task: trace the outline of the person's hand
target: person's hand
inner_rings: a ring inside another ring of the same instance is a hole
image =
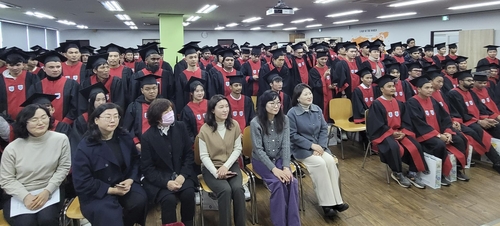
[[[452,135],[449,133],[443,133],[443,135],[445,135],[447,139],[446,142],[446,144],[448,144],[452,142]]]
[[[330,69],[329,69],[325,71],[324,76],[325,77],[329,76],[331,74]]]
[[[487,129],[491,128],[491,124],[489,123],[485,120],[478,120],[478,122],[477,122],[482,128]]]
[[[397,131],[393,133],[393,137],[397,140],[400,136],[400,132]]]
[[[177,182],[181,187],[185,181],[185,177],[182,175],[178,175],[175,180],[175,182]]]
[[[35,198],[32,203],[31,208],[31,210],[35,210],[39,209],[44,206],[47,201],[48,201],[50,196],[50,192],[49,191],[44,189],[42,192],[35,196]]]
[[[453,122],[453,126],[452,127],[457,130],[460,131],[461,131],[461,124],[458,122]]]
[[[500,122],[496,121],[498,120],[492,119],[486,118],[488,119],[484,119],[493,126],[495,126]]]
[[[181,185],[177,184],[179,183],[173,180],[170,180],[169,182],[168,180],[167,187],[170,191],[176,191],[181,188]]]
[[[309,50],[308,46],[304,44],[303,47],[304,52],[309,52]]]
[[[254,75],[251,77],[255,80],[258,80],[259,78],[259,76],[258,75]]]
[[[30,210],[33,205],[34,201],[36,197],[37,196],[35,196],[30,193],[24,197],[23,202],[26,208]]]
[[[112,195],[123,196],[125,195],[130,191],[128,190],[127,189],[115,186],[116,187],[112,187],[108,188],[108,194]]]
[[[292,47],[288,45],[287,44],[286,49],[287,53],[292,53],[293,51]]]
[[[288,180],[287,176],[284,171],[279,169],[276,167],[275,166],[272,170],[272,173],[283,183],[284,183]]]
[[[119,183],[119,187],[120,186],[127,189],[128,190],[130,190],[132,185],[134,181],[131,179],[127,179]]]
[[[225,179],[228,172],[228,168],[223,165],[223,166],[220,167],[217,171],[218,179]]]
[[[288,185],[292,180],[293,182],[293,178],[294,178],[292,173],[289,167],[283,167],[283,171],[287,177],[288,178],[287,183],[288,181]]]
[[[319,145],[317,144],[313,144],[312,143],[311,148],[313,151],[313,155],[318,156],[322,156],[324,152],[323,148]]]
[[[137,146],[136,147],[139,152],[141,152],[141,144],[139,143],[135,145]]]
[[[442,141],[446,143],[448,139],[446,135],[444,134],[440,134],[440,136],[438,138]]]

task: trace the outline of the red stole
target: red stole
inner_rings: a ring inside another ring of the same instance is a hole
[[[306,64],[305,65],[305,60],[302,58],[298,58],[294,57],[295,59],[296,65],[297,63],[299,73],[301,80],[302,83],[308,84],[309,75]]]
[[[266,61],[266,63],[270,64],[272,59],[272,57],[266,56],[264,56],[264,58]]]
[[[136,62],[134,61],[130,62],[124,61],[123,64],[124,65],[129,68],[134,72],[135,72],[135,64]]]
[[[41,81],[42,89],[44,94],[49,94],[58,96],[52,102],[53,107],[55,108],[55,112],[51,115],[57,120],[62,121],[64,118],[63,114],[64,102],[64,89],[67,78],[63,77],[62,77],[55,81],[51,81],[46,78]]]
[[[458,56],[456,55],[451,55],[449,54],[446,56],[453,60],[456,60]]]
[[[355,59],[352,60],[352,63],[351,61],[346,59],[346,61],[350,70],[351,82],[352,83],[348,85],[351,86],[351,92],[353,92],[355,88],[359,86],[361,84],[360,77],[355,73],[358,71],[358,67]]]
[[[126,67],[122,65],[118,66],[120,67],[114,68],[110,68],[110,77],[112,76],[117,77],[121,79],[123,75],[123,73],[122,73],[124,68]]]
[[[233,99],[235,98],[228,94],[227,98],[231,107],[232,113],[232,118],[237,121],[240,127],[242,133],[246,126],[246,122],[245,111],[245,96],[241,95],[239,100]]]
[[[248,62],[250,66],[252,75],[250,76],[257,76],[258,78],[260,70],[262,61],[258,60],[257,62],[253,62],[253,60],[248,61]],[[252,95],[255,96],[257,96],[259,88],[259,85],[257,81],[254,81],[252,87],[253,85],[253,91]]]
[[[493,112],[493,115],[489,117],[495,119],[500,113],[496,104],[489,94],[487,88],[484,88],[480,90],[474,87],[473,90],[480,100],[489,110]]]
[[[281,91],[276,91],[279,93],[282,105],[281,103],[281,110],[284,110],[284,100],[285,102],[284,97],[284,93]]]
[[[468,126],[476,122],[481,118],[479,110],[475,104],[470,92],[468,91],[464,91],[459,88],[455,88],[452,90],[455,90],[463,97],[465,105],[467,106],[467,113],[473,116],[474,118],[464,123],[464,124]]]
[[[337,58],[337,54],[333,49],[329,49],[329,52],[331,60],[335,60]]]
[[[224,94],[226,96],[227,96],[231,93],[230,86],[230,82],[228,77],[227,79],[227,76],[231,76],[236,75],[237,70],[233,69],[229,72],[228,72],[224,69],[222,69],[221,73],[223,78]]]
[[[365,102],[368,108],[370,108],[371,104],[372,104],[374,99],[373,90],[373,86],[367,87],[363,84],[357,87],[359,87],[361,92],[362,92],[364,102]]]
[[[377,71],[377,64],[381,71],[381,74],[382,76],[385,75],[385,70],[383,65],[380,61],[376,62],[370,60],[366,61],[369,62],[372,69],[372,74],[375,74]]]
[[[37,67],[33,72],[32,70],[32,74],[38,75],[37,74],[41,71],[41,67]]]
[[[217,64],[216,62],[212,62],[212,64],[213,68],[214,68],[218,71],[222,73],[224,71],[222,67]]]
[[[149,108],[149,103],[141,103],[142,108],[141,117],[141,128],[142,126],[141,134],[143,134],[148,130],[150,126],[147,119],[147,112]]]
[[[314,67],[318,72],[321,77],[322,86],[323,98],[323,114],[326,121],[329,117],[328,112],[329,102],[333,97],[333,93],[331,89],[329,87],[331,84],[331,75],[325,76],[324,75],[329,69],[326,65],[321,68],[317,66]]]
[[[446,57],[439,54],[434,55],[439,59],[440,62],[444,61],[446,58]]]
[[[361,62],[364,62],[369,60],[369,58],[362,55],[360,55]]]
[[[83,113],[82,116],[84,118],[85,122],[88,122],[88,113],[86,112],[87,113]]]
[[[450,113],[450,111],[448,106],[446,102],[445,102],[441,92],[441,90],[435,90],[432,95],[432,96],[445,110],[449,115]]]
[[[141,70],[143,72],[144,76],[151,74],[161,77],[156,79],[158,86],[159,93],[157,94],[161,95],[162,87],[162,75],[163,69],[161,68],[155,72],[153,73],[145,68]],[[109,90],[110,92],[112,91],[110,90]]]
[[[197,70],[193,71],[188,71],[190,70],[185,69],[183,72],[186,77],[187,81],[189,81],[191,77],[195,77],[201,79],[202,79],[202,75],[201,70],[198,66]]]
[[[395,55],[393,56],[396,61],[401,64],[405,63],[405,61],[404,56],[397,56]]]
[[[205,58],[201,58],[200,61],[204,66],[205,68],[209,63],[210,65],[210,59],[208,60],[203,59]]]
[[[458,86],[458,80],[455,78],[454,78],[450,75],[445,72],[443,72],[446,78],[448,78],[451,82],[453,86],[453,88],[459,87]]]
[[[66,63],[62,63],[62,72],[63,76],[69,79],[72,79],[78,82],[79,83],[81,82],[81,78],[80,76],[81,68],[83,64],[82,62],[79,62],[71,66]]]
[[[242,65],[249,60],[246,61],[244,60],[240,57],[239,59],[238,57],[238,60],[240,64],[241,65]]]
[[[109,93],[113,92],[112,91],[111,87],[113,78],[110,74],[110,76],[103,84],[109,92],[107,95],[108,103],[112,102],[111,97]],[[94,75],[90,77],[90,81],[91,85],[93,85],[100,81],[97,80],[97,75]]]
[[[493,58],[487,57],[485,58],[490,64],[495,63],[499,65],[500,65],[499,60],[498,58]]]
[[[14,79],[10,78],[4,77],[5,86],[7,97],[6,96],[8,112],[12,119],[16,119],[17,115],[23,108],[19,106],[26,100],[26,89],[28,89],[25,84],[26,80],[27,72],[26,70],[22,70],[22,71],[18,77]]]
[[[432,64],[430,65],[435,65],[435,63],[433,59],[432,58],[424,57],[423,58],[426,62]]]
[[[412,77],[410,77],[407,79],[406,80],[412,89],[415,95],[419,94],[418,93],[417,87],[416,87],[410,82],[410,78]]]
[[[0,68],[0,73],[3,73],[7,68],[7,66],[5,65],[1,67]]]
[[[204,121],[207,109],[207,105],[208,101],[205,99],[204,99],[199,103],[190,102],[186,105],[192,110],[195,120],[196,120],[196,126],[197,130],[196,133],[197,135],[201,127],[205,122]],[[231,107],[233,106],[231,105],[230,105]]]
[[[395,99],[396,99],[404,103],[406,102],[406,99],[404,90],[402,85],[402,81],[397,81],[395,84],[395,88],[396,90],[394,95]]]

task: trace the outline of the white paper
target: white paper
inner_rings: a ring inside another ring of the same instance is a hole
[[[12,217],[23,214],[33,214],[38,212],[49,206],[60,202],[60,194],[59,187],[51,196],[51,198],[46,202],[44,206],[37,210],[30,210],[26,208],[23,202],[18,200],[13,197],[11,199],[11,203],[10,207],[11,207],[10,213],[10,217]],[[40,190],[31,191],[30,193],[35,196],[42,192],[45,189],[38,189]]]

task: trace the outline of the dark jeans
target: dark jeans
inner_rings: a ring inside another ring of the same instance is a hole
[[[167,224],[177,222],[176,209],[178,203],[177,199],[179,199],[181,204],[181,220],[185,226],[192,226],[194,217],[195,209],[195,192],[194,188],[188,188],[181,191],[174,193],[171,192],[166,189],[163,189],[159,191],[157,199],[161,206],[161,214],[162,224]]]

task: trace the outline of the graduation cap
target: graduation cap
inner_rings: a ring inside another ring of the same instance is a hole
[[[384,42],[380,39],[377,39],[373,41],[372,44],[374,45],[385,46]]]
[[[459,63],[467,61],[468,57],[462,56],[457,56],[456,60],[455,58],[456,63]]]
[[[109,55],[108,53],[102,53],[104,54],[100,54],[89,56],[86,66],[86,69],[97,69],[100,65],[107,64],[107,60]]]
[[[31,104],[37,104],[44,105],[51,104],[52,101],[56,98],[57,98],[57,95],[46,94],[40,93],[34,93],[23,102],[20,106],[21,107],[25,107]]]
[[[395,42],[397,43],[392,43],[391,46],[391,50],[394,50],[398,47],[402,47],[403,46],[402,42]]]
[[[49,62],[63,62],[67,61],[67,58],[59,53],[55,51],[49,51],[44,54],[34,59],[36,60],[43,63],[43,64],[47,64]]]
[[[199,47],[198,44],[202,41],[192,41],[187,43],[183,46],[195,46]]]
[[[243,75],[241,74],[238,74],[234,75],[229,75],[225,77],[228,78],[231,85],[235,83],[237,83],[244,84],[245,80]]]
[[[223,57],[223,59],[227,58],[228,57],[234,58],[235,55],[237,55],[235,51],[233,49],[227,48],[225,49],[224,49],[218,52],[219,55]]]
[[[357,45],[356,42],[346,42],[344,43],[344,47],[346,50],[353,49],[351,48],[357,49]]]
[[[388,70],[386,70],[386,74],[390,74],[391,71],[396,69],[396,70],[400,71],[400,68],[401,64],[397,62],[393,62],[385,65]]]
[[[436,49],[439,50],[446,47],[446,43],[439,43],[435,45]]]
[[[200,47],[200,52],[203,53],[207,52],[211,52],[211,48],[207,45],[203,46],[201,49]]]
[[[272,70],[263,76],[263,79],[268,82],[266,83],[271,83],[275,81],[282,81],[283,78],[280,75],[279,77],[279,73],[276,69],[276,68]]]
[[[407,51],[410,55],[411,54],[415,52],[419,52],[420,46],[415,46],[408,48]]]
[[[299,49],[303,49],[304,45],[304,42],[300,42],[298,43],[297,43],[291,46],[291,47],[294,51]]]
[[[167,48],[164,47],[160,47],[158,48],[159,50],[159,54],[162,55],[164,54],[164,50]]]
[[[425,84],[430,82],[431,81],[427,78],[429,77],[424,76],[420,76],[420,77],[415,78],[409,81],[413,86],[420,88]]]
[[[128,53],[133,53],[137,50],[136,49],[132,48],[126,48],[124,52],[125,54]]]
[[[156,79],[158,79],[162,77],[153,74],[149,74],[141,77],[135,78],[140,84],[141,89],[144,85],[149,85],[158,84],[158,83]]]
[[[331,44],[335,44],[335,43],[337,39],[329,39],[328,43],[329,42]]]
[[[388,49],[387,51],[386,49],[387,54],[392,54],[394,50],[392,49]]]
[[[500,65],[499,65],[495,63],[490,63],[489,65],[491,70],[492,69],[498,69],[500,66]]]
[[[249,42],[245,42],[244,44],[240,46],[240,48],[249,47],[250,45],[250,43]]]
[[[416,61],[414,62],[412,62],[406,63],[406,65],[408,69],[408,71],[412,71],[410,70],[417,68],[422,68],[422,64],[421,66],[420,62]]]
[[[251,49],[251,55],[258,56],[260,56],[262,51],[261,47],[259,46],[252,46]]]
[[[114,52],[118,52],[120,54],[125,52],[125,48],[124,48],[113,43],[111,43],[105,46],[101,46],[101,49],[103,49],[107,52],[106,53]]]
[[[103,83],[99,82],[96,83],[81,90],[80,91],[80,92],[84,98],[85,97],[87,101],[89,101],[91,96],[95,94],[102,93],[106,96],[109,92],[108,90]]]
[[[423,68],[423,72],[428,73],[436,71],[439,72],[441,71],[439,67],[436,65],[431,65],[427,66]]]
[[[322,57],[327,57],[329,56],[329,52],[325,51],[317,51],[316,54],[316,58],[318,59]]]
[[[399,64],[399,62],[397,62],[394,58],[390,57],[387,57],[381,62],[385,65],[393,63],[397,63]]]
[[[258,45],[259,47],[264,48],[266,45],[263,43],[262,43]]]
[[[394,79],[398,79],[396,77],[389,75],[385,74],[387,75],[382,76],[373,82],[374,83],[378,85],[380,87],[382,87],[389,82],[393,82]]]
[[[494,50],[498,50],[496,49],[500,47],[500,46],[492,45],[489,45],[482,47],[487,49],[487,51]]]
[[[321,42],[320,44],[319,42],[315,48],[317,50],[323,50],[325,51],[329,49],[330,48],[328,43],[326,42]]]
[[[452,43],[448,45],[448,48],[453,49],[457,48],[457,44],[456,43]]]
[[[272,58],[275,59],[279,58],[281,56],[285,55],[286,49],[282,47],[283,48],[280,48],[270,51],[272,54]]]
[[[159,50],[157,45],[148,45],[139,50],[139,53],[142,59],[145,60],[149,55],[154,54],[159,54]]]
[[[246,47],[245,47],[241,49],[241,54],[250,54],[250,49]]]
[[[81,45],[80,47],[80,42],[78,41],[65,41],[67,42],[60,43],[60,47],[62,48],[63,52],[67,52],[69,50],[67,49],[73,48],[80,49]]]
[[[465,70],[467,71],[463,71],[455,72],[457,73],[453,74],[453,78],[455,78],[459,80],[463,80],[468,77],[473,77],[471,73],[471,70]]]
[[[372,75],[372,71],[371,68],[365,67],[363,67],[363,68],[357,71],[356,74],[362,78],[366,75],[370,74],[371,75]]]
[[[424,51],[434,51],[434,46],[427,44],[429,45],[426,45],[423,47]]]
[[[80,50],[81,54],[87,54],[92,55],[94,54],[94,50],[97,48],[90,46],[84,46],[80,47]]]
[[[192,76],[186,84],[183,91],[193,93],[196,88],[196,87],[200,85],[204,87],[205,89],[207,81],[206,83],[206,80]]]
[[[360,49],[361,48],[370,46],[370,44],[371,44],[369,40],[366,40],[364,41],[360,43],[359,44]]]
[[[196,52],[200,50],[201,49],[197,46],[199,45],[185,45],[183,48],[178,51],[178,53],[183,54],[185,56],[192,54],[198,53]],[[207,47],[206,49],[208,49]]]
[[[271,48],[272,46],[276,46],[279,44],[276,42],[271,42],[270,44]]]
[[[22,62],[26,62],[29,57],[29,55],[25,52],[22,50],[16,47],[10,47],[12,48],[5,49],[0,59],[7,61],[7,58],[11,58],[12,59],[16,58],[21,59]],[[16,63],[18,63],[17,61]]]
[[[444,69],[448,66],[453,65],[457,66],[455,65],[457,64],[455,60],[451,59],[445,59],[445,60],[441,62],[442,68]]]
[[[403,42],[402,47],[404,47],[406,49],[408,46],[408,44],[404,43]]]
[[[373,43],[369,46],[369,50],[370,52],[375,50],[379,51],[380,45],[378,45],[374,43]]]
[[[491,69],[490,65],[488,64],[480,64],[482,63],[478,64],[475,68],[477,72],[482,71],[486,71]]]
[[[35,59],[37,56],[37,51],[27,51],[29,52],[24,52],[30,57],[27,59],[31,60]]]
[[[230,49],[234,50],[237,51],[235,50],[240,50],[239,46],[235,43],[233,43],[232,45],[231,43]]]
[[[31,50],[36,51],[37,51],[41,49],[45,49],[39,45],[35,45],[35,46],[30,47]]]
[[[271,46],[264,46],[264,48],[263,46],[264,50],[269,51],[271,48]]]
[[[479,72],[475,72],[473,77],[474,81],[488,81],[488,73],[487,73],[483,71]]]
[[[431,80],[432,80],[438,77],[443,77],[443,74],[441,72],[437,71],[430,71],[428,72],[427,72],[423,75],[421,76],[425,76],[427,77]]]
[[[99,49],[98,51],[97,49],[97,54],[103,54],[107,53],[107,50],[105,49]]]

